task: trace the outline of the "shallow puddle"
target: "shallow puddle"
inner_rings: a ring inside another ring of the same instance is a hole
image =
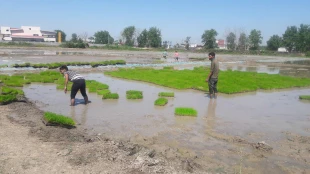
[[[88,93],[91,103],[85,107],[81,94],[77,94],[77,107],[69,107],[69,93],[65,94],[60,90],[56,90],[56,85],[52,84],[47,85],[39,84],[32,84],[24,87],[26,97],[36,102],[40,109],[66,115],[75,119],[80,125],[85,127],[92,133],[104,133],[121,137],[130,137],[137,134],[148,136],[152,136],[161,135],[182,145],[196,149],[203,149],[207,146],[212,146],[209,141],[205,141],[208,137],[207,132],[211,130],[223,134],[240,136],[250,141],[275,140],[281,139],[283,131],[287,131],[303,135],[310,134],[306,131],[309,129],[310,115],[309,102],[303,102],[298,99],[298,95],[310,94],[310,89],[298,89],[275,91],[263,91],[232,95],[228,95],[220,94],[217,99],[210,100],[205,93],[192,90],[177,90],[144,83],[113,78],[105,76],[102,74],[95,73],[91,74],[85,74],[86,78],[96,80],[109,85],[112,92],[117,92],[120,97],[118,100],[102,100],[100,95]],[[165,107],[154,106],[154,102],[158,97],[158,92],[171,91],[175,92],[175,98],[170,98],[168,103]],[[182,117],[174,115],[174,107],[194,107],[198,112],[198,117]],[[131,89],[143,91],[143,100],[126,100],[126,91]]]

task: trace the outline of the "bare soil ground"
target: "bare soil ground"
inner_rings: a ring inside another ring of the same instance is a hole
[[[0,137],[1,141],[0,146],[0,173],[59,173],[155,173],[189,173],[195,171],[195,173],[204,173],[200,168],[190,161],[192,160],[180,156],[177,151],[166,147],[165,151],[169,151],[171,155],[169,158],[160,152],[131,142],[127,140],[114,140],[100,136],[88,136],[84,130],[53,127],[45,126],[42,122],[42,118],[43,112],[35,108],[33,104],[29,102],[26,103],[18,102],[0,107]]]

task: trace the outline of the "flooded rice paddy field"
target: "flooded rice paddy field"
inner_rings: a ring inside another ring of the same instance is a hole
[[[309,135],[309,128],[310,116],[309,103],[300,101],[298,97],[303,94],[310,94],[310,89],[301,89],[281,90],[252,92],[248,93],[229,95],[220,94],[217,99],[209,99],[205,93],[192,90],[177,90],[139,82],[130,81],[108,77],[101,73],[93,73],[89,74],[85,74],[86,78],[98,81],[109,85],[112,92],[117,92],[120,97],[118,100],[102,100],[100,95],[89,93],[89,97],[92,103],[86,106],[83,105],[83,98],[79,93],[77,97],[78,106],[74,107],[69,107],[69,94],[64,94],[62,90],[57,90],[55,85],[32,84],[24,87],[26,97],[33,101],[37,102],[38,107],[46,111],[50,111],[69,116],[75,119],[80,125],[86,127],[90,132],[101,133],[123,137],[129,137],[139,134],[146,136],[150,136],[167,135],[169,139],[190,147],[194,141],[197,149],[202,149],[209,143],[205,140],[206,136],[206,130],[210,129],[221,134],[225,134],[247,138],[250,141],[266,140],[275,141],[283,138],[283,132],[292,132],[304,136]],[[154,102],[158,97],[158,92],[171,91],[175,92],[175,98],[170,98],[166,107],[154,106]],[[198,112],[198,117],[182,117],[174,115],[174,107],[194,107]],[[144,98],[140,100],[130,100],[126,99],[126,91],[131,89],[143,91]],[[259,133],[259,137],[251,135]]]
[[[123,66],[111,66],[92,68],[88,66],[80,67],[68,67],[84,72],[85,77],[90,80],[95,80],[109,85],[111,91],[119,94],[119,100],[102,100],[101,96],[94,93],[88,93],[91,103],[85,107],[81,94],[77,94],[77,106],[69,107],[69,94],[64,94],[62,90],[57,90],[55,84],[38,84],[34,83],[23,87],[26,97],[35,103],[37,107],[45,111],[50,111],[71,117],[91,134],[104,134],[114,137],[134,139],[141,136],[146,137],[156,138],[156,142],[170,145],[179,149],[185,148],[200,156],[210,157],[205,161],[213,160],[233,166],[237,165],[242,159],[245,166],[262,171],[270,171],[270,173],[294,173],[303,171],[310,172],[310,115],[309,102],[299,100],[299,95],[310,95],[310,88],[298,88],[292,89],[260,91],[229,95],[219,94],[218,99],[211,99],[203,92],[192,90],[178,90],[145,83],[109,77],[104,75],[102,71],[119,68],[146,67],[161,68],[167,66],[172,66],[176,69],[192,69],[197,66],[210,66],[210,61],[198,59],[196,61],[184,59],[176,63],[173,58],[165,59],[160,58],[161,53],[139,53],[125,52],[119,53],[111,52],[105,52],[108,56],[80,53],[61,53],[45,56],[41,53],[37,55],[27,55],[11,54],[7,56],[0,56],[0,65],[29,62],[34,63],[42,63],[72,61],[97,61],[113,59],[126,59],[127,65]],[[237,56],[223,56],[220,60],[220,70],[229,70],[248,71],[310,78],[310,59],[298,58],[276,58]],[[198,112],[198,117],[182,117],[174,115],[174,107],[194,107]],[[158,93],[166,91],[175,92],[175,98],[169,98],[166,107],[154,106],[154,102],[158,97]],[[254,144],[263,141],[273,148],[272,153],[258,153],[250,147]],[[143,91],[143,100],[126,100],[126,91],[131,89]],[[0,73],[10,74],[25,71],[41,71],[45,69],[18,68],[7,68],[0,68]],[[201,54],[196,57],[205,57]],[[246,144],[251,146],[239,146]]]

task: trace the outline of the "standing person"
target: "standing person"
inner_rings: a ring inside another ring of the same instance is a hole
[[[65,65],[64,65],[59,68],[61,74],[63,74],[65,78],[65,85],[64,92],[67,93],[67,89],[68,81],[73,82],[72,88],[71,91],[71,96],[70,94],[71,100],[71,106],[74,106],[75,104],[75,97],[78,91],[80,90],[81,93],[84,98],[85,104],[88,104],[88,97],[86,93],[86,85],[84,77],[77,73],[78,72],[68,70],[68,67]]]
[[[167,59],[167,54],[168,56],[166,48],[165,51],[163,53],[163,58]]]
[[[215,57],[215,53],[214,52],[210,52],[209,55],[209,59],[211,62],[211,69],[207,79],[206,78],[206,82],[208,82],[209,90],[209,92],[210,97],[211,99],[213,94],[215,99],[217,96],[217,86],[219,70],[219,65],[218,61]]]
[[[174,56],[176,60],[177,62],[179,58],[179,53],[176,51],[175,50]]]

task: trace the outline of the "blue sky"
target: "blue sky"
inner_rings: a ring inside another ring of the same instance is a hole
[[[142,0],[0,0],[1,7],[0,26],[4,26],[19,27],[23,25],[30,26],[41,26],[41,29],[48,30],[60,29],[66,32],[70,38],[72,33],[78,33],[87,32],[89,36],[100,30],[107,30],[116,39],[120,38],[120,34],[123,28],[127,26],[134,25],[137,29],[141,31],[145,28],[155,26],[161,29],[163,40],[170,40],[174,44],[191,35],[191,42],[201,43],[201,36],[205,30],[213,28],[219,33],[218,38],[224,38],[226,32],[230,30],[244,30],[248,33],[253,29],[261,30],[264,43],[274,34],[282,35],[287,26],[305,24],[310,24],[310,0],[297,0],[293,1],[277,0],[223,0],[219,1],[203,0],[156,0],[152,1]]]

